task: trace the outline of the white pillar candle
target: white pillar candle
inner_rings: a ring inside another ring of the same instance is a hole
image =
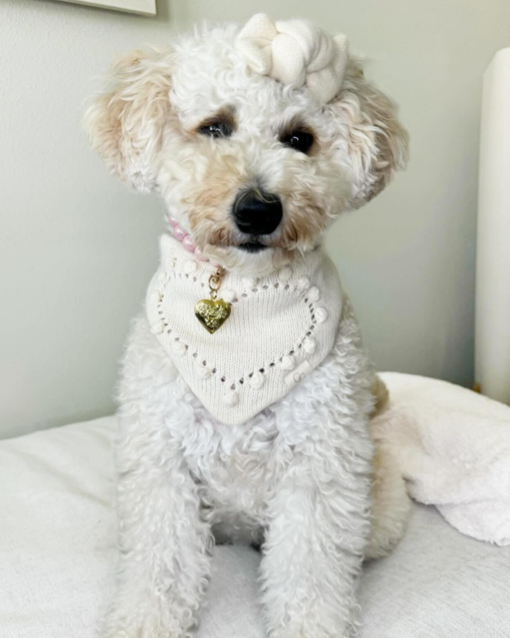
[[[494,399],[510,404],[510,48],[498,51],[484,75],[481,130],[477,244],[476,329],[475,354],[475,380],[480,385],[482,393]]]

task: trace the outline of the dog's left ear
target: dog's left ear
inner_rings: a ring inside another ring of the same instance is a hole
[[[155,159],[159,149],[164,128],[170,113],[170,102],[169,95],[171,83],[170,73],[172,52],[168,50],[163,51],[151,50],[147,52],[136,51],[122,57],[114,64],[111,75],[110,86],[104,93],[97,95],[85,114],[85,123],[93,148],[100,154],[111,171],[121,179],[140,191],[147,192],[154,187],[156,179]]]
[[[385,188],[396,172],[406,167],[408,156],[408,134],[397,118],[397,107],[391,100],[365,79],[360,62],[352,58],[348,62],[342,88],[336,99],[325,107],[331,109],[334,118],[341,131],[338,142],[341,147],[340,156],[345,163],[345,150],[347,150],[353,175],[353,191],[350,206],[355,209],[369,201]]]

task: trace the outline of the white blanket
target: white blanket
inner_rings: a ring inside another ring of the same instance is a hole
[[[409,494],[420,503],[435,505],[449,523],[464,534],[500,545],[510,545],[510,407],[491,400],[466,389],[441,381],[394,373],[380,375],[391,389],[389,407],[373,421],[373,429],[376,439],[390,447],[406,481]]]
[[[116,555],[116,519],[113,507],[115,479],[113,470],[111,442],[116,425],[114,416],[95,421],[56,428],[0,442],[0,638],[95,638],[113,588]],[[362,628],[359,638],[508,638],[510,623],[508,599],[508,577],[510,548],[500,548],[459,534],[442,520],[433,507],[413,505],[405,538],[388,558],[366,564],[359,592]],[[197,638],[264,638],[256,581],[260,555],[247,547],[217,547],[214,552],[213,575]],[[393,415],[415,412],[420,421],[421,408],[436,404],[441,422],[450,414],[457,418],[471,399],[483,407],[486,401],[449,385],[409,375],[383,374],[393,398]],[[504,417],[509,410],[501,407]]]

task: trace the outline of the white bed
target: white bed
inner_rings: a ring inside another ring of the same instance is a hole
[[[116,525],[113,507],[114,489],[111,444],[116,418],[109,417],[90,422],[75,424],[0,442],[0,637],[8,638],[93,638],[111,593],[114,579]],[[510,606],[507,601],[510,581],[510,547],[499,547],[464,536],[446,523],[435,508],[414,505],[408,531],[402,543],[390,557],[367,565],[360,586],[363,627],[360,638],[508,638],[510,634]],[[214,559],[215,569],[208,595],[208,603],[202,614],[198,638],[264,638],[257,599],[256,576],[259,556],[254,550],[244,547],[217,547]],[[403,401],[407,388],[413,387],[413,393],[430,392],[430,383],[443,383],[404,375],[385,376],[396,404]]]

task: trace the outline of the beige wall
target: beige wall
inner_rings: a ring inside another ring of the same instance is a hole
[[[432,375],[467,384],[472,381],[475,229],[478,129],[481,76],[496,49],[510,45],[510,3],[506,0],[280,0],[277,13],[271,1],[158,0],[160,17],[151,19],[44,0],[2,0],[0,7],[0,389],[0,437],[111,412],[117,364],[130,317],[141,307],[145,286],[156,263],[156,237],[161,230],[163,210],[155,198],[136,196],[112,179],[88,148],[79,124],[84,101],[96,85],[90,80],[104,70],[113,54],[147,43],[167,42],[173,30],[203,19],[244,19],[256,11],[267,11],[280,17],[307,16],[330,30],[347,32],[353,50],[365,53],[372,62],[367,73],[398,100],[412,139],[412,160],[409,170],[389,190],[363,210],[342,219],[328,237],[329,248],[354,299],[371,354],[380,368]]]

